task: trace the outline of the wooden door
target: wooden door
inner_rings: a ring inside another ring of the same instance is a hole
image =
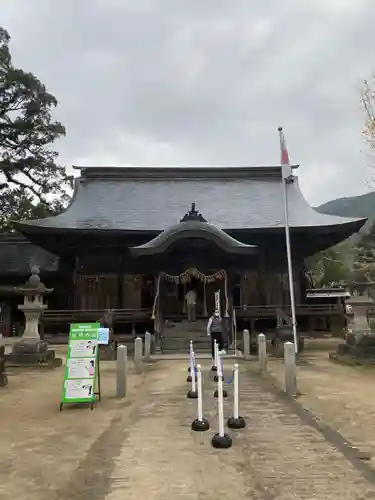
[[[11,334],[11,311],[9,303],[5,302],[0,302],[0,334],[1,334],[5,337],[9,337]]]
[[[75,303],[80,310],[92,310],[116,308],[117,302],[117,275],[78,275],[76,278],[76,288],[75,286],[76,299]]]
[[[249,271],[241,277],[241,293],[242,301],[243,305],[250,306],[261,305],[261,299],[259,283],[259,276],[257,271]]]
[[[123,276],[122,309],[133,309],[137,310],[141,309],[142,289],[142,275],[135,275],[127,274]]]

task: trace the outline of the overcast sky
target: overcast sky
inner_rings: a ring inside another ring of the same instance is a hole
[[[67,127],[67,137],[57,145],[64,164],[118,165],[133,164],[232,164],[253,165],[278,163],[280,158],[277,131],[279,125],[283,125],[291,160],[300,164],[299,179],[305,196],[313,206],[336,197],[360,194],[367,190],[366,181],[372,174],[361,133],[364,118],[359,99],[363,81],[375,71],[375,0],[0,0],[0,22],[11,34],[14,63],[36,74],[60,102],[56,115]]]

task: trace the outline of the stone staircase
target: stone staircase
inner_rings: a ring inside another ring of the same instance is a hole
[[[211,348],[211,341],[206,332],[207,320],[200,319],[194,322],[189,322],[185,320],[181,321],[176,321],[170,320],[165,322],[163,332],[162,349],[164,353],[189,353],[189,348],[190,340],[193,340],[195,352],[205,352],[209,353]]]

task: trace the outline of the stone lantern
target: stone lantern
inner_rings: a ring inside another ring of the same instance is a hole
[[[24,285],[14,288],[15,293],[20,294],[24,296],[24,302],[17,307],[25,314],[25,328],[21,339],[13,347],[12,352],[9,356],[10,361],[23,364],[27,364],[42,363],[46,361],[55,360],[54,351],[49,351],[47,342],[41,340],[39,333],[39,320],[42,313],[48,306],[43,303],[44,296],[52,292],[53,288],[49,289],[43,284],[39,275],[39,270],[36,266],[31,269],[31,275]]]
[[[369,310],[374,309],[374,301],[367,295],[355,295],[346,300],[346,304],[351,313],[347,315],[348,319],[348,332],[345,340],[345,344],[339,344],[337,348],[337,354],[331,352],[330,357],[335,359],[342,356],[350,356],[358,361],[371,362],[375,361],[375,336],[370,327],[368,319],[368,314]]]
[[[368,320],[368,310],[374,308],[374,301],[367,295],[355,295],[346,300],[346,305],[348,305],[352,313],[348,317],[348,329],[351,330],[351,334],[355,337],[366,335],[373,335]]]

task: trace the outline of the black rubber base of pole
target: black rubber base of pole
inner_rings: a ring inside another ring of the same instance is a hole
[[[186,381],[191,383],[192,381],[192,377],[193,376],[189,375],[186,380]],[[195,381],[197,381],[197,376],[195,376]]]
[[[214,364],[211,369],[212,372],[216,372],[217,370],[217,368]]]
[[[187,394],[187,398],[192,399],[197,399],[198,395],[198,392],[197,391],[189,390]]]
[[[228,394],[226,390],[224,388],[223,391],[223,398],[229,397],[228,396]],[[218,389],[216,389],[214,393],[214,397],[217,398],[218,398]]]
[[[224,436],[220,436],[217,432],[212,438],[212,445],[214,448],[221,449],[227,449],[231,447],[232,445],[232,441],[231,437],[227,434],[225,432]]]
[[[219,379],[219,376],[218,375],[214,375],[213,379],[216,383]],[[221,377],[221,381],[222,379],[224,381],[223,377]]]
[[[201,420],[196,419],[192,422],[191,427],[192,430],[197,432],[201,432],[209,430],[210,426],[208,420],[205,418],[204,418]]]
[[[190,374],[191,370],[190,366],[189,365],[187,372],[188,371]]]
[[[240,416],[238,418],[230,417],[227,422],[228,427],[232,429],[242,429],[246,427],[246,422],[244,418]]]

